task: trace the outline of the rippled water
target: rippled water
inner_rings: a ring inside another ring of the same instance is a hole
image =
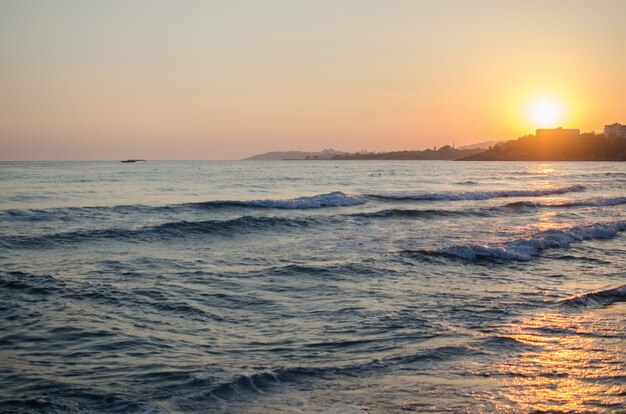
[[[0,163],[0,411],[5,412],[504,412],[626,412],[626,165],[622,163],[296,162],[150,162],[130,164],[114,162],[36,163]]]

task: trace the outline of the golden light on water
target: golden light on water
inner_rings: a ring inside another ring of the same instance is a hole
[[[538,174],[544,174],[548,175],[556,172],[556,166],[553,164],[533,164],[529,166],[528,166],[527,170],[529,173]]]
[[[620,381],[608,380],[626,376],[626,369],[623,357],[623,340],[618,328],[611,323],[611,318],[604,318],[592,313],[570,314],[556,312],[536,315],[511,327],[507,337],[522,344],[532,346],[529,350],[511,360],[496,365],[495,369],[504,380],[501,396],[507,401],[506,405],[522,412],[604,412],[613,405],[621,402],[626,391],[626,387],[614,385]]]

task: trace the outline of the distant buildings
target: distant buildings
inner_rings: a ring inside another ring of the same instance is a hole
[[[563,138],[567,139],[572,138],[578,138],[580,135],[580,129],[564,129],[560,127],[559,128],[547,129],[537,129],[535,137],[540,138]],[[622,138],[626,138],[626,126],[618,123],[613,124],[604,126],[604,135],[607,137],[614,136]]]
[[[616,123],[609,125],[605,125],[604,130],[604,134],[607,138],[608,137],[612,135],[623,138],[626,138],[626,125],[624,125],[617,123]]]
[[[580,129],[564,129],[560,127],[559,128],[549,129],[536,129],[536,138],[577,138],[580,136]]]

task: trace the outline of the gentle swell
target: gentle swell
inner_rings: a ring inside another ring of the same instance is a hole
[[[248,375],[241,375],[230,381],[217,386],[208,392],[208,396],[221,401],[233,399],[246,393],[261,393],[281,383],[301,380],[318,377],[327,378],[331,376],[349,376],[387,369],[397,365],[411,364],[415,363],[448,360],[458,357],[477,354],[483,352],[464,346],[445,346],[416,354],[393,357],[356,364],[337,366],[313,367],[293,367],[270,370]]]
[[[583,191],[584,186],[576,185],[575,186],[538,190],[510,190],[463,192],[372,194],[361,197],[340,192],[334,192],[312,196],[281,200],[276,199],[256,200],[220,200],[159,206],[135,205],[102,206],[20,210],[16,209],[0,211],[0,218],[30,222],[58,220],[69,221],[99,217],[111,213],[127,215],[135,213],[156,213],[171,212],[181,209],[226,209],[234,207],[256,209],[311,209],[360,205],[366,202],[365,197],[394,201],[442,201],[483,200],[497,198],[552,195]],[[527,201],[522,201],[505,204],[506,208],[529,207],[567,207],[590,206],[610,206],[626,204],[626,197],[604,198],[556,203],[546,203]],[[426,211],[392,209],[379,212],[358,214],[365,217],[401,217],[457,215],[457,212],[444,212],[432,210]]]
[[[257,200],[219,200],[155,206],[137,204],[133,205],[101,206],[75,207],[40,209],[9,209],[0,211],[0,219],[24,221],[28,222],[47,221],[71,221],[79,219],[88,219],[94,217],[99,217],[111,213],[126,215],[138,213],[147,214],[152,213],[161,214],[165,212],[174,212],[178,210],[193,209],[226,209],[234,207],[240,208],[261,209],[313,209],[317,208],[351,206],[365,204],[365,200],[359,197],[341,192],[332,192],[325,194],[281,200],[277,199]]]
[[[260,230],[276,229],[301,228],[316,224],[319,220],[314,218],[288,219],[290,218],[245,216],[229,220],[211,220],[192,222],[186,221],[170,222],[154,226],[143,227],[136,229],[127,229],[115,228],[85,231],[77,231],[49,234],[38,236],[20,236],[6,237],[0,241],[0,246],[7,248],[39,248],[59,244],[74,243],[98,240],[108,240],[112,239],[133,242],[182,238],[195,235],[212,235],[231,236],[241,233],[247,233]]]
[[[562,305],[578,307],[591,306],[600,306],[618,302],[622,302],[626,301],[626,285],[623,285],[616,288],[593,292],[582,294],[565,299],[560,302]]]
[[[590,207],[613,206],[626,204],[626,197],[617,197],[613,198],[597,198],[584,200],[580,200],[561,202],[547,203],[528,201],[521,201],[509,203],[504,206],[509,208],[528,207],[538,208],[541,207]]]
[[[386,200],[405,201],[415,200],[416,201],[449,201],[472,200],[483,200],[496,198],[519,197],[530,197],[561,194],[582,191],[586,188],[581,185],[575,185],[573,186],[548,189],[532,190],[508,190],[486,191],[458,192],[426,193],[400,193],[378,194],[370,194],[369,197]]]
[[[271,209],[310,209],[328,207],[335,207],[359,205],[366,202],[361,198],[341,192],[333,192],[325,194],[282,200],[275,200],[271,199],[263,200],[233,201],[211,201],[196,203],[190,203],[186,205],[198,207],[241,207]]]
[[[577,226],[565,229],[543,231],[528,239],[520,239],[497,245],[472,245],[452,246],[437,250],[407,250],[403,252],[458,258],[469,261],[475,261],[495,259],[502,260],[513,260],[528,261],[545,249],[552,248],[565,248],[575,242],[596,239],[607,239],[616,236],[618,232],[626,230],[626,220],[606,223],[598,223],[590,225]]]

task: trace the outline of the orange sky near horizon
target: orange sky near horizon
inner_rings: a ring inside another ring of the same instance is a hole
[[[558,126],[601,132],[604,124],[626,121],[626,24],[626,2],[613,0],[594,1],[373,1],[231,1],[217,2],[183,1],[86,2],[74,1],[43,2],[7,0],[0,3],[0,160],[125,159],[237,159],[272,150],[360,150],[383,151],[437,147],[454,142],[457,146],[495,139],[510,139],[533,132],[539,126],[529,115],[533,104],[545,97],[557,102],[562,115]]]

